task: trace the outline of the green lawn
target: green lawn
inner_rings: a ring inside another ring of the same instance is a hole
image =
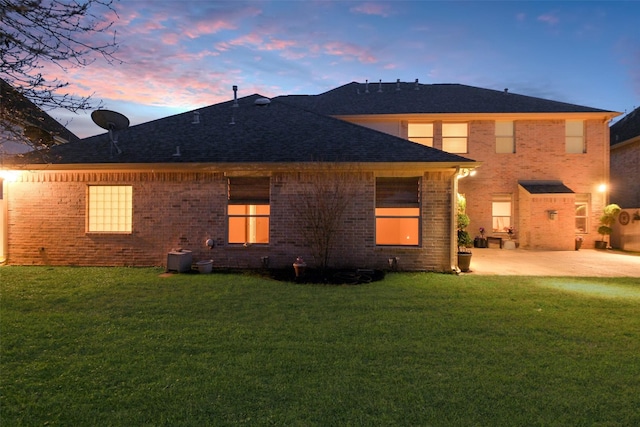
[[[4,426],[200,426],[211,425],[374,426],[635,426],[640,425],[640,286],[638,279],[495,277],[397,273],[370,284],[355,286],[304,285],[280,282],[249,274],[176,275],[162,278],[160,269],[4,267],[0,270],[0,423]]]

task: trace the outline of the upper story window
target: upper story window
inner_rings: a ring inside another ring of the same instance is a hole
[[[124,185],[118,186],[88,186],[87,232],[92,233],[132,233],[132,186]]]
[[[421,144],[426,146],[433,147],[433,123],[408,123],[408,139],[413,142]]]
[[[442,123],[442,150],[451,153],[468,153],[468,123]]]
[[[228,184],[228,243],[234,243],[245,244],[249,243],[256,244],[269,244],[270,200],[270,179],[266,177],[230,177]]]
[[[566,153],[586,153],[586,148],[584,136],[584,120],[566,120],[565,129],[565,139]]]
[[[513,121],[496,121],[495,124],[496,152],[497,153],[515,153],[514,123]]]
[[[420,177],[400,178],[393,178],[381,177],[376,179],[376,206],[375,211],[376,245],[392,245],[415,246],[419,245],[420,225],[420,210],[419,206],[420,188]]]

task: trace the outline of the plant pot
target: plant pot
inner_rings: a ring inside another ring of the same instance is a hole
[[[306,263],[294,263],[293,265],[295,273],[295,278],[300,277],[304,275],[307,265]]]
[[[575,250],[577,251],[581,248],[582,244],[582,241],[580,240],[576,240],[575,243]]]
[[[463,272],[467,272],[469,271],[472,253],[468,252],[458,252],[458,268]]]
[[[486,248],[488,247],[488,243],[486,238],[480,237],[476,237],[474,240],[474,247],[479,248]]]
[[[605,241],[595,241],[595,248],[598,249],[606,249],[607,247],[607,242]]]
[[[198,271],[203,274],[208,274],[212,272],[212,260],[202,260],[204,261],[199,261],[196,263]]]

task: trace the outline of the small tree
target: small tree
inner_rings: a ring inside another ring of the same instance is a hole
[[[302,222],[301,232],[305,242],[309,247],[321,273],[324,274],[331,261],[336,239],[343,223],[344,214],[355,193],[355,174],[342,171],[332,171],[329,166],[317,174],[309,174],[309,182],[303,184],[300,191],[293,195],[290,202],[294,213]]]
[[[598,229],[598,233],[602,236],[602,241],[605,241],[605,235],[609,236],[614,231],[612,227],[621,209],[617,204],[611,204],[606,206],[603,210],[603,214],[600,218],[600,225]]]
[[[466,208],[466,198],[461,194],[457,194],[458,201],[457,224],[457,238],[458,252],[469,252],[468,248],[473,247],[473,241],[470,235],[466,230],[466,227],[470,224],[470,220],[469,216],[465,214]]]

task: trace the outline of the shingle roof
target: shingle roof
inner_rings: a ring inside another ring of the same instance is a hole
[[[610,144],[611,146],[640,136],[640,106],[610,127]]]
[[[604,110],[501,91],[481,88],[458,84],[375,83],[368,84],[353,82],[318,95],[293,95],[278,97],[278,99],[322,114],[335,116],[373,114],[459,113],[528,113],[609,112]]]
[[[233,108],[233,101],[226,102],[199,109],[199,124],[193,124],[194,111],[180,114],[134,126],[118,132],[117,138],[122,154],[114,154],[107,133],[52,148],[48,161],[59,164],[100,163],[254,163],[287,162],[439,162],[468,163],[473,161],[460,156],[410,142],[406,140],[337,119],[321,115],[275,100],[265,106],[256,106],[255,101],[263,96],[256,94],[238,99],[238,106]],[[42,163],[34,156],[33,163]]]
[[[573,193],[575,192],[566,186],[560,181],[519,181],[519,185],[523,187],[528,193],[533,194],[554,194]]]

